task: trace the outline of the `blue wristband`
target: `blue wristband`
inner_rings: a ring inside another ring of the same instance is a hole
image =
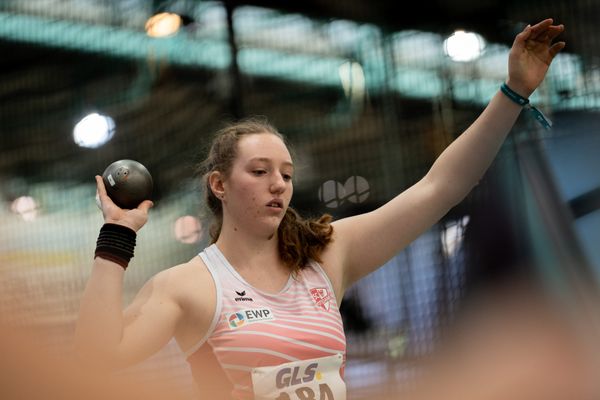
[[[503,93],[511,100],[517,104],[531,111],[535,119],[546,129],[550,129],[553,123],[539,110],[535,107],[531,106],[528,99],[520,95],[514,91],[505,83],[503,83],[500,88]]]

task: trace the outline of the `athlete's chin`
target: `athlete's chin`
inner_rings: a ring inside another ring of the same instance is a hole
[[[284,218],[285,212],[280,210],[277,214],[273,212],[267,215],[266,216],[265,214],[263,219],[265,223],[270,225],[279,226]]]

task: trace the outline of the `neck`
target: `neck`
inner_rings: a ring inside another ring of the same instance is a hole
[[[224,224],[222,228],[218,239],[216,243],[220,250],[224,255],[236,269],[253,269],[256,267],[264,271],[265,267],[276,270],[282,267],[278,250],[278,239],[276,231],[267,236],[259,236],[254,233],[250,233],[229,225]]]

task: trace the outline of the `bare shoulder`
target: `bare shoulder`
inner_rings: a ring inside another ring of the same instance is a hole
[[[169,296],[176,301],[182,311],[182,317],[176,329],[175,336],[180,346],[184,351],[194,346],[204,335],[208,330],[214,317],[216,306],[216,287],[210,272],[200,257],[196,256],[187,262],[165,270],[158,274],[157,278],[165,281],[168,288]]]
[[[213,297],[216,292],[213,279],[208,269],[200,257],[196,256],[187,262],[175,266],[165,270],[156,275],[156,279],[162,284],[169,293],[174,298],[182,305],[186,305],[189,301],[202,299],[202,296]]]

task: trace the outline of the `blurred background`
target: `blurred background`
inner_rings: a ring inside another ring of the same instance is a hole
[[[125,299],[128,303],[145,281],[159,271],[192,258],[207,244],[207,223],[196,166],[206,153],[211,135],[225,122],[252,115],[266,116],[286,136],[293,147],[297,169],[293,206],[307,216],[329,213],[338,218],[373,210],[424,176],[436,156],[476,118],[507,76],[507,55],[514,36],[528,24],[550,17],[567,28],[560,38],[568,43],[531,99],[554,123],[552,130],[544,130],[524,111],[491,169],[472,193],[439,223],[379,270],[349,289],[341,307],[348,339],[347,385],[350,399],[370,399],[374,390],[396,393],[419,376],[419,361],[429,355],[470,299],[515,279],[530,282],[565,303],[576,301],[582,285],[596,285],[600,268],[600,113],[600,36],[597,24],[600,0],[515,1],[463,0],[406,3],[387,0],[222,1],[80,0],[2,0],[0,8],[0,309],[4,323],[43,332],[44,346],[67,354],[102,218],[96,206],[94,176],[118,159],[134,159],[146,165],[154,179],[154,206],[149,223],[139,236],[136,254],[126,275]],[[151,359],[123,372],[174,383],[193,394],[193,383],[182,355],[174,342]]]

